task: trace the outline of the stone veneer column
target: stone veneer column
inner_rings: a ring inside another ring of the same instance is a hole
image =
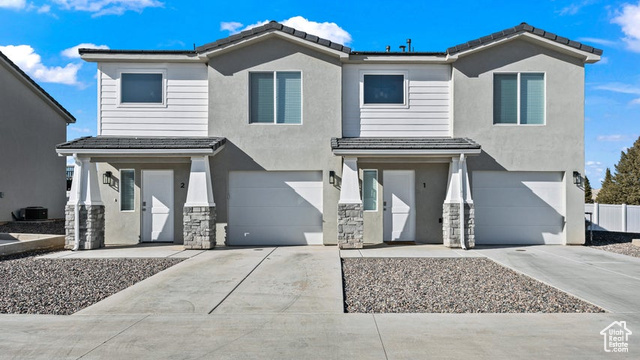
[[[338,246],[343,249],[359,249],[363,247],[363,204],[351,203],[338,203]]]
[[[343,160],[343,166],[340,199],[338,203],[338,210],[337,214],[338,218],[338,233],[337,238],[338,246],[342,249],[358,249],[363,247],[363,204],[360,195],[359,181],[357,163],[357,158],[353,157],[345,157]]]
[[[459,204],[455,203],[443,203],[443,235],[444,245],[450,247],[461,247],[460,240],[460,229]],[[475,236],[474,231],[475,223],[474,206],[473,204],[465,203],[464,214],[464,235],[465,243],[469,249],[475,247]]]
[[[80,242],[79,249],[89,250],[104,247],[105,235],[105,209],[104,205],[80,205],[79,209],[80,221],[80,231],[79,238]],[[65,210],[65,249],[73,249],[76,241],[75,226],[75,205],[66,205]]]
[[[185,206],[183,209],[183,223],[184,249],[211,249],[215,247],[216,243],[216,206]]]

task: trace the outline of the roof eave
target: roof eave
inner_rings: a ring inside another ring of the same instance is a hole
[[[588,52],[566,45],[560,43],[528,32],[521,32],[512,34],[500,39],[457,52],[448,56],[452,61],[450,62],[456,61],[459,57],[463,57],[496,46],[500,45],[506,42],[512,41],[518,38],[523,37],[529,40],[540,44],[548,48],[551,48],[557,51],[580,59],[585,63],[589,63],[589,64],[597,62],[601,59],[601,56],[594,53]]]
[[[192,54],[173,54],[169,53],[165,54],[157,53],[146,53],[142,52],[136,53],[95,53],[81,53],[81,57],[84,61],[91,62],[172,62],[195,63],[204,63],[205,61],[194,53]]]
[[[5,67],[24,84],[34,92],[39,97],[60,115],[62,116],[66,124],[76,123],[76,119],[68,111],[40,86],[9,59],[3,54],[0,57],[0,61],[5,64]]]
[[[388,54],[390,55],[374,54],[352,54],[343,62],[354,63],[448,63],[449,56],[444,54],[442,55],[423,55],[407,56]]]
[[[59,148],[55,150],[59,156],[71,156],[75,155],[92,156],[107,156],[130,157],[147,156],[172,157],[202,155],[214,155],[225,146],[223,144],[214,150],[213,148],[178,149],[99,149],[83,148],[79,149],[67,148]]]
[[[333,154],[337,156],[354,156],[361,157],[365,156],[369,157],[373,156],[384,157],[396,157],[400,156],[419,157],[427,157],[432,156],[436,157],[451,156],[458,156],[462,154],[474,156],[481,153],[481,148],[469,148],[467,149],[333,149]]]
[[[249,45],[254,42],[263,41],[275,37],[279,37],[291,41],[320,52],[339,57],[341,59],[349,59],[349,53],[344,51],[337,50],[321,44],[312,42],[284,32],[276,30],[272,30],[254,36],[232,42],[213,48],[199,50],[199,57],[204,60],[230,52]]]

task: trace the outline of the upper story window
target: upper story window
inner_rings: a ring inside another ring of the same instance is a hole
[[[405,96],[404,85],[404,75],[400,74],[365,74],[363,80],[363,102],[365,105],[370,104],[392,104],[401,105],[405,103],[404,94]]]
[[[164,71],[147,71],[143,72],[137,71],[123,71],[120,73],[119,96],[119,104],[125,106],[156,106],[165,104],[165,80],[166,76]]]
[[[520,124],[525,125],[530,124],[537,125],[541,125],[545,124],[545,79],[543,73],[496,73],[494,76],[494,93],[493,102],[494,124]]]
[[[250,123],[279,124],[302,124],[302,95],[301,72],[297,71],[277,71],[275,72],[256,72],[250,73]]]

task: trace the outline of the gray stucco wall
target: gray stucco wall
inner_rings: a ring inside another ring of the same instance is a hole
[[[186,200],[190,166],[189,159],[170,159],[133,158],[127,159],[121,158],[119,159],[109,159],[110,163],[102,162],[98,163],[98,175],[101,198],[105,206],[105,245],[128,244],[136,244],[140,242],[141,228],[141,201],[142,170],[159,170],[170,169],[174,171],[174,210],[173,214],[174,230],[174,243],[183,244],[183,206]],[[119,184],[121,169],[135,169],[135,211],[120,211],[120,189]],[[102,183],[102,175],[107,171],[111,171],[116,180],[117,185],[113,187]],[[184,188],[180,185],[184,184]]]
[[[227,185],[230,171],[240,170],[293,171],[323,171],[324,186],[323,191],[323,232],[325,244],[335,244],[337,239],[337,203],[340,191],[328,182],[329,171],[335,171],[339,176],[341,168],[341,158],[332,155],[329,138],[341,136],[341,66],[338,58],[279,38],[272,38],[214,57],[209,63],[209,135],[227,137],[227,143],[221,152],[211,160],[211,165],[217,213],[219,244],[224,238],[224,228],[228,222]],[[249,124],[249,72],[254,71],[302,71],[302,125],[262,124]]]
[[[368,162],[365,157],[358,162],[360,180],[362,177],[362,169],[378,170],[378,211],[364,211],[364,244],[374,244],[383,242],[384,210],[383,202],[384,186],[384,170],[415,170],[415,203],[416,233],[415,240],[419,243],[430,243],[443,244],[442,224],[440,220],[443,212],[443,205],[446,195],[449,163],[413,163],[409,160],[406,164],[398,163],[390,163]]]
[[[468,137],[481,144],[483,151],[479,157],[469,157],[468,166],[472,178],[474,170],[541,171],[565,171],[564,187],[566,196],[566,219],[565,234],[567,244],[580,244],[584,242],[584,195],[582,190],[572,183],[571,177],[574,170],[584,174],[584,66],[581,60],[546,48],[526,40],[515,40],[503,45],[499,45],[460,59],[453,63],[454,118],[453,137]],[[546,126],[493,125],[493,72],[532,71],[545,72],[546,90]]]
[[[12,221],[11,213],[28,206],[42,206],[48,209],[49,218],[64,218],[66,198],[65,158],[57,156],[54,146],[66,140],[66,121],[56,110],[46,103],[24,83],[7,70],[0,61],[0,192],[4,193],[0,201],[0,221]]]

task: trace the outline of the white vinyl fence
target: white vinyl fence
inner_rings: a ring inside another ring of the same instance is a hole
[[[587,213],[592,213],[593,230],[619,232],[640,233],[640,206],[628,205],[624,204],[620,205],[601,204],[596,203],[592,204],[585,204],[585,220],[589,220],[589,216]]]

